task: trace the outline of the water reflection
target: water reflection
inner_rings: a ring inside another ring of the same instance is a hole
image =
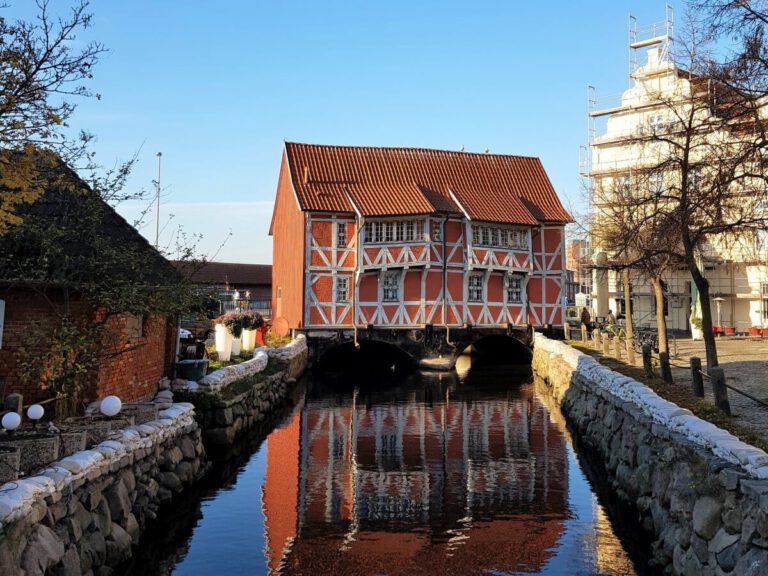
[[[575,530],[569,477],[575,464],[562,423],[554,421],[530,380],[510,385],[509,376],[499,377],[487,372],[481,377],[414,380],[386,390],[361,387],[341,392],[317,386],[310,391],[303,410],[295,414],[289,425],[269,436],[263,503],[269,569],[288,574],[441,574],[542,573],[566,560],[570,567],[552,574],[603,573],[633,573],[630,563],[612,532],[594,524],[595,499],[583,477],[578,478],[588,519],[586,532]],[[608,566],[602,566],[596,552],[606,535],[616,543]]]
[[[143,537],[136,557],[122,573],[146,576],[229,574],[349,575],[468,574],[629,575],[651,573],[632,564],[648,553],[631,547],[638,527],[631,522],[621,525],[622,512],[610,498],[610,521],[582,470],[591,467],[574,449],[560,410],[530,374],[512,377],[510,367],[472,368],[462,362],[459,376],[416,377],[406,381],[344,387],[313,382],[298,391],[295,409],[273,430],[276,421],[242,447],[240,456],[217,462],[208,484],[162,513],[163,522]]]

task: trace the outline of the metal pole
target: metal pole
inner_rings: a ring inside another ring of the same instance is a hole
[[[160,190],[161,162],[162,152],[158,152],[154,153],[157,158],[157,168],[156,191],[156,233],[155,246],[157,250],[159,247],[160,215]]]

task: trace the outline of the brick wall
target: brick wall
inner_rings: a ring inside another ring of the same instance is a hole
[[[175,339],[175,324],[161,317],[140,318],[140,331],[136,330],[136,319],[122,317],[110,322],[110,356],[103,362],[93,386],[87,391],[85,402],[114,393],[126,402],[150,397],[156,392],[159,379],[171,373]],[[17,364],[17,353],[23,353],[25,335],[31,330],[44,330],[54,327],[57,318],[52,307],[62,304],[58,294],[41,294],[33,290],[21,288],[0,289],[0,298],[6,301],[3,341],[0,351],[0,396],[15,392],[23,393],[26,403],[46,399],[49,395],[34,383],[22,385]],[[83,302],[74,301],[69,305],[73,315],[88,314],[89,307]]]

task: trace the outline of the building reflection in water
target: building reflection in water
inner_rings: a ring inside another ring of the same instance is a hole
[[[304,407],[287,426],[269,435],[267,471],[263,494],[268,562],[271,572],[323,574],[466,574],[493,571],[538,572],[554,554],[568,517],[568,460],[566,440],[561,428],[550,420],[548,409],[538,400],[531,384],[498,387],[483,381],[462,383],[455,379],[419,381],[396,389],[374,390],[356,389],[348,393],[311,392]]]

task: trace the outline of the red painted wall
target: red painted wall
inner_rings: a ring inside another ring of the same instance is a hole
[[[303,312],[305,239],[304,216],[298,206],[293,189],[286,159],[283,155],[277,191],[275,208],[272,226],[273,244],[272,309],[274,318],[283,317],[287,320],[290,327],[301,327],[303,323]]]

